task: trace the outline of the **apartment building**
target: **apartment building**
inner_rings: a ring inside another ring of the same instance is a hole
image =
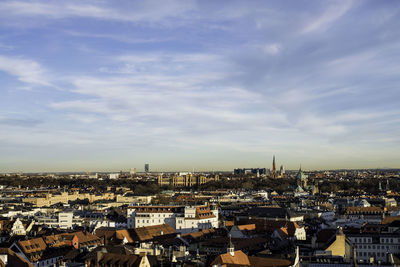
[[[208,229],[218,227],[218,209],[214,206],[205,205],[189,206],[151,206],[147,205],[145,206],[130,206],[127,211],[128,223],[128,228],[135,228],[154,225],[168,224],[178,232],[183,233],[195,232],[204,229]]]
[[[361,262],[368,263],[386,263],[390,262],[391,255],[400,253],[400,233],[347,233],[346,236],[352,243],[356,251],[357,260]]]

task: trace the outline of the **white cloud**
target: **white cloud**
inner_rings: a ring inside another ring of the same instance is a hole
[[[348,12],[351,8],[353,4],[351,0],[347,1],[345,1],[335,2],[336,3],[330,5],[321,15],[314,19],[310,22],[303,28],[301,32],[304,33],[309,33],[317,31],[323,31],[330,27],[332,23],[333,23],[339,19]]]
[[[266,44],[263,49],[265,53],[269,54],[274,55],[278,54],[281,50],[281,45],[276,43],[272,43],[274,44]]]
[[[6,16],[30,16],[53,19],[60,19],[70,17],[82,17],[105,20],[110,20],[134,22],[147,21],[160,21],[166,18],[178,16],[194,7],[194,1],[165,0],[162,5],[157,1],[145,1],[131,2],[130,8],[124,8],[124,6],[114,5],[107,5],[107,2],[96,1],[94,4],[84,3],[81,1],[47,1],[43,2],[3,1],[0,4],[0,13]]]
[[[347,132],[347,130],[345,126],[333,121],[326,120],[326,118],[319,117],[315,114],[303,114],[297,122],[295,127],[298,127],[300,131],[306,131],[320,136],[324,136],[328,137],[331,136],[341,135]]]
[[[81,37],[95,38],[104,39],[108,39],[120,42],[134,44],[149,43],[153,43],[169,41],[172,39],[170,38],[136,38],[129,36],[125,35],[111,34],[97,33],[83,32],[67,30],[66,33],[72,36]],[[0,47],[1,49],[1,45],[0,43]]]
[[[2,50],[9,51],[14,49],[14,46],[5,44],[4,43],[0,43],[0,50]]]
[[[45,73],[45,69],[38,63],[32,60],[14,57],[0,55],[0,71],[4,72],[17,77],[22,82],[34,85],[40,85],[51,86],[51,84],[48,80]]]

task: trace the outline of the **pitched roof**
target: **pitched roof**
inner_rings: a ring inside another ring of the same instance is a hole
[[[347,207],[345,214],[361,214],[359,213],[376,214],[383,213],[383,209],[380,207],[374,206],[370,206],[372,207]]]
[[[235,222],[233,221],[224,221],[224,226],[229,227],[236,225],[235,224]]]
[[[69,233],[72,237],[76,235],[79,241],[79,243],[84,243],[94,241],[99,241],[100,239],[100,238],[88,232],[84,232],[80,231],[78,232]]]
[[[239,225],[238,227],[241,231],[246,230],[248,231],[252,231],[256,229],[256,225],[254,224],[248,224],[244,225]]]
[[[57,234],[59,235],[49,235],[44,237],[44,240],[47,246],[52,247],[71,246],[72,246],[72,239],[70,239],[64,238],[62,234]]]
[[[336,234],[337,229],[322,229],[317,233],[317,237],[316,242],[321,243],[326,243],[333,238]]]
[[[33,267],[34,265],[21,256],[10,249],[8,248],[0,248],[0,254],[9,256],[8,257],[8,264],[9,266],[28,267]],[[6,266],[3,261],[3,265],[0,264],[0,266],[5,266]]]
[[[259,237],[249,238],[234,238],[230,239],[227,237],[218,237],[206,241],[206,242],[202,243],[203,248],[204,247],[215,247],[222,248],[227,247],[228,244],[230,240],[231,240],[234,245],[235,249],[246,251],[251,250],[258,249],[265,246],[265,244],[267,244],[269,240],[268,238]]]
[[[216,216],[212,213],[212,212],[209,207],[205,206],[198,206],[200,207],[196,207],[196,218],[201,219],[212,218]]]
[[[389,224],[393,222],[394,221],[400,221],[400,216],[388,216],[384,218],[381,222],[381,224]]]
[[[96,229],[95,235],[100,238],[104,238],[104,237],[109,240],[114,237],[118,240],[122,240],[125,238],[127,239],[128,243],[132,243],[133,241],[133,239],[127,229],[106,229],[98,228],[100,229]]]
[[[243,266],[251,266],[248,256],[246,254],[239,250],[235,251],[234,252],[234,256],[233,256],[229,253],[222,254],[217,257],[211,264],[211,265],[215,265],[219,264],[223,266],[230,266],[234,265]]]
[[[249,260],[252,267],[276,267],[291,266],[292,264],[292,262],[291,261],[286,259],[272,258],[257,257],[253,256],[248,256]]]
[[[111,253],[101,253],[100,256],[99,264],[103,264],[107,266],[134,266],[137,261],[140,260],[140,257],[136,255],[126,255]]]
[[[5,231],[10,232],[12,227],[14,223],[14,221],[10,220],[0,220],[0,229],[1,231]]]
[[[29,254],[37,252],[46,250],[47,246],[44,240],[40,237],[41,238],[36,238],[28,240],[20,241],[18,242],[18,246],[22,249],[25,254]]]
[[[125,238],[127,239],[128,243],[132,243],[133,242],[133,238],[130,236],[129,232],[125,229],[121,229],[116,231],[116,238],[119,239],[123,240]]]
[[[290,217],[290,216],[286,209],[278,207],[254,207],[249,210],[248,213],[249,216],[258,217],[278,218],[283,218]]]
[[[150,240],[154,238],[159,236],[171,234],[175,234],[176,232],[172,227],[167,224],[160,224],[162,225],[158,225],[141,227],[133,229],[134,232],[139,241],[143,241]]]
[[[167,213],[182,212],[184,211],[184,207],[182,206],[129,206],[128,209],[135,209],[137,213]]]
[[[275,230],[279,229],[286,226],[289,236],[293,236],[297,228],[302,228],[295,222],[294,222],[283,220],[273,220],[253,219],[249,219],[245,220],[242,220],[248,224],[255,224],[256,226],[256,231],[259,232],[266,233],[264,232],[271,233]]]
[[[287,238],[289,235],[287,227],[281,227],[281,228],[276,230],[280,237],[283,239]]]
[[[181,235],[183,238],[190,237],[194,239],[202,237],[206,235],[209,235],[215,233],[215,229],[211,228],[213,229],[204,229],[200,231],[196,232],[193,232]]]

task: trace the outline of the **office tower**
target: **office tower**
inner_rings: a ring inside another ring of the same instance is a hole
[[[148,173],[149,171],[149,165],[147,162],[144,167],[145,173]]]

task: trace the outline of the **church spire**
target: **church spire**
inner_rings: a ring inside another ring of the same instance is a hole
[[[276,166],[275,155],[273,156],[272,169],[272,177],[275,178],[276,178],[277,175],[276,170]]]

